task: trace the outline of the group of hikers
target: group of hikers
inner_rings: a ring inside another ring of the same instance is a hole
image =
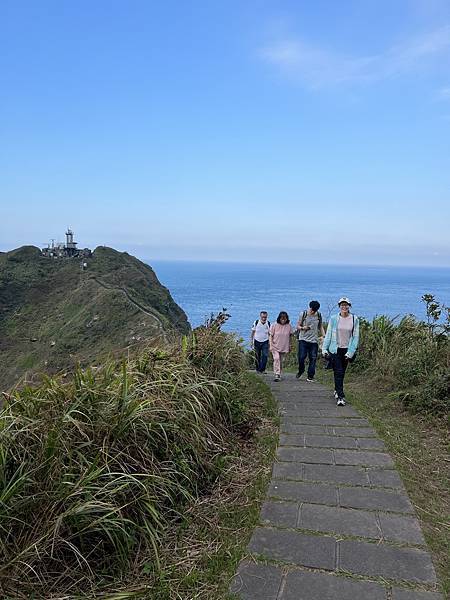
[[[311,383],[315,381],[316,364],[320,345],[323,357],[327,359],[334,373],[335,397],[337,406],[344,406],[346,403],[344,391],[344,378],[348,364],[354,360],[359,342],[359,318],[351,313],[351,301],[346,297],[341,297],[338,302],[339,312],[331,316],[325,332],[322,316],[319,311],[320,303],[316,300],[312,300],[309,304],[309,308],[300,313],[295,330],[291,325],[287,311],[280,312],[275,323],[271,324],[268,319],[268,311],[261,311],[259,317],[253,324],[251,332],[251,345],[254,351],[257,372],[265,373],[270,350],[273,358],[274,381],[278,382],[281,378],[283,358],[292,350],[292,339],[295,334],[298,340],[298,371],[296,376],[299,380],[305,372],[305,363],[308,358],[308,365],[306,381]]]

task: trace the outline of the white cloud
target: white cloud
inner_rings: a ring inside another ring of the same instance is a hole
[[[450,100],[450,86],[448,87],[442,88],[438,93],[438,99],[443,100]]]
[[[337,85],[344,83],[353,83],[374,82],[415,70],[424,66],[442,55],[450,53],[450,26],[444,26],[429,33],[409,40],[391,47],[382,53],[364,56],[347,56],[310,44],[301,38],[280,38],[261,49],[259,53],[262,59],[281,70],[285,75],[298,80],[313,88]]]

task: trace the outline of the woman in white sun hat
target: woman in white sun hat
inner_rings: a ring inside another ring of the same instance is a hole
[[[331,316],[327,329],[322,349],[322,353],[324,357],[330,357],[334,373],[335,395],[337,406],[343,406],[346,404],[343,385],[346,370],[349,362],[353,360],[358,347],[359,339],[359,318],[350,312],[351,302],[348,297],[341,297],[338,302],[339,310],[338,314]]]

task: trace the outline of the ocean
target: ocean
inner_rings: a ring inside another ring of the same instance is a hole
[[[231,316],[224,328],[248,340],[252,323],[263,309],[269,311],[269,321],[274,322],[280,310],[286,310],[293,324],[312,299],[319,300],[324,319],[338,310],[336,304],[340,296],[347,296],[352,300],[352,312],[369,319],[381,314],[393,317],[412,314],[421,319],[426,319],[425,306],[420,297],[426,293],[433,293],[438,300],[448,305],[450,301],[450,268],[404,267],[300,265],[169,261],[152,261],[151,265],[162,284],[169,289],[174,299],[185,311],[193,327],[202,324],[209,315],[225,308]]]

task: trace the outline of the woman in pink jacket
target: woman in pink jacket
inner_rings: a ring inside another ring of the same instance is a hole
[[[283,357],[291,350],[291,336],[294,332],[289,320],[288,312],[282,311],[278,314],[277,322],[271,325],[269,333],[269,347],[273,357],[274,381],[279,381],[281,377],[282,365]]]

